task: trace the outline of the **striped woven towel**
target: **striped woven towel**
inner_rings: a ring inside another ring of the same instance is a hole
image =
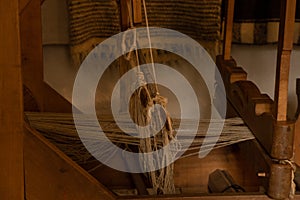
[[[87,54],[100,42],[105,38],[109,37],[112,35],[116,34],[120,31],[119,18],[119,11],[117,2],[113,0],[69,0],[68,7],[69,11],[70,35],[71,53],[73,60],[74,64],[77,66],[82,62]]]
[[[250,44],[263,44],[274,43],[278,42],[279,25],[280,9],[280,0],[250,0],[239,0],[235,2],[235,11],[234,16],[235,20],[233,30],[233,43]],[[300,1],[297,0],[296,15],[296,19],[294,37],[294,44],[300,44]]]
[[[214,43],[220,41],[221,19],[221,0],[146,0],[149,23],[150,26],[161,27],[176,30],[188,35],[198,41],[202,41]],[[80,64],[93,47],[104,39],[113,35],[120,31],[120,25],[119,0],[69,0],[68,6],[70,17],[70,32],[71,52],[75,64]],[[215,53],[216,49],[210,49],[210,51]],[[210,44],[208,48],[214,46]]]

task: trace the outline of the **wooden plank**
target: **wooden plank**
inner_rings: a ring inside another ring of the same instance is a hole
[[[230,60],[231,58],[231,52],[232,34],[233,24],[234,12],[234,8],[235,0],[227,0],[226,2],[226,6],[225,29],[223,46],[223,56],[224,60]]]
[[[288,91],[288,84],[291,52],[293,47],[293,38],[295,18],[296,4],[296,0],[281,0],[281,17],[279,34],[279,38],[277,60],[276,78],[275,89],[275,99],[274,97],[275,105],[275,109],[276,119],[279,121],[287,121],[287,113]]]
[[[25,171],[26,191],[26,198],[32,200],[64,200],[69,199],[76,200],[87,199],[92,200],[105,199],[110,200],[115,199],[115,196],[94,178],[80,167],[48,141],[39,134],[25,125],[24,150]]]
[[[0,93],[1,97],[0,110],[0,125],[1,123],[0,133],[0,199],[19,200],[24,199],[24,186],[23,163],[23,127],[22,123],[23,119],[22,88],[21,69],[20,46],[19,17],[19,7],[18,0],[1,0],[0,3],[0,79]]]

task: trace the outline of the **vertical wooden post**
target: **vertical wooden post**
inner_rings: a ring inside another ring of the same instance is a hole
[[[232,34],[233,26],[234,8],[235,0],[228,0],[226,1],[225,16],[225,29],[223,47],[223,59],[226,60],[230,60],[231,58],[231,52]]]
[[[133,21],[132,21],[134,25],[142,23],[142,4],[141,0],[120,0],[120,4],[121,22],[121,30],[124,31],[131,27],[130,21],[130,17],[131,17]],[[130,9],[132,10],[129,10]]]
[[[120,11],[121,17],[120,15],[121,19],[121,31],[123,31],[127,30],[130,26],[130,21],[129,14],[131,14],[128,8],[128,4],[130,4],[130,0],[120,0]]]
[[[291,53],[293,46],[293,37],[294,31],[296,0],[281,0],[281,9],[279,37],[278,49],[277,60],[276,77],[275,90],[275,113],[277,121],[287,121],[287,113],[288,91],[288,84],[290,64],[290,59]]]
[[[0,79],[0,97],[1,101],[0,106],[0,199],[15,200],[24,200],[24,185],[23,162],[23,114],[22,91],[21,66],[20,44],[19,21],[19,0],[1,0],[0,3]]]
[[[137,24],[142,23],[142,4],[141,0],[133,0],[133,20],[134,24]]]
[[[32,0],[27,2],[25,7],[20,14],[20,25],[21,41],[22,63],[23,83],[29,88],[37,102],[40,110],[43,110],[44,104],[44,87],[43,64],[42,36],[41,8],[41,0]]]

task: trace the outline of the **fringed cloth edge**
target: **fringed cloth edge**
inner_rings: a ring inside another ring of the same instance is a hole
[[[152,26],[172,29],[184,33],[201,43],[205,43],[204,47],[211,53],[212,57],[213,57],[220,52],[216,51],[216,46],[220,44],[221,34],[220,36],[221,24],[221,0],[179,0],[175,2],[172,0],[147,0],[146,3],[148,10],[149,25]],[[120,32],[120,15],[119,6],[116,0],[70,0],[68,1],[70,36],[70,46],[73,64],[78,67],[90,51],[98,44],[105,39]],[[145,21],[143,18],[143,24]]]

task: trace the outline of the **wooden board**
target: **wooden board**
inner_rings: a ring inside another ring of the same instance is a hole
[[[24,187],[23,164],[23,124],[22,88],[21,71],[20,44],[19,19],[19,7],[18,0],[1,0],[0,3],[0,79],[0,93],[1,97],[0,104],[0,171],[0,199],[15,200],[24,200]]]
[[[26,125],[26,127],[24,142],[25,177],[26,189],[26,198],[30,200],[75,200],[90,199],[88,200],[115,199],[115,196],[101,184],[84,170],[80,167],[48,141],[39,134],[32,130]]]

